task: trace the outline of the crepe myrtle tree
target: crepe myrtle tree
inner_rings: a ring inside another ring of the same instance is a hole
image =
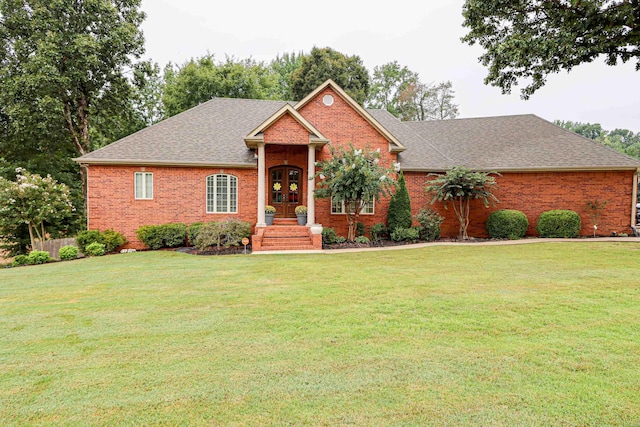
[[[42,243],[47,235],[45,228],[45,223],[58,225],[63,222],[75,209],[72,203],[68,187],[64,184],[59,183],[50,176],[44,177],[37,174],[32,174],[22,168],[17,168],[15,182],[0,177],[0,235],[15,235],[14,230],[24,223],[28,227],[32,250],[36,249],[36,236]]]
[[[470,221],[469,216],[471,200],[481,200],[485,207],[500,202],[491,191],[491,187],[496,185],[495,175],[501,175],[496,172],[483,172],[473,171],[461,166],[450,168],[445,174],[430,174],[434,179],[429,182],[426,188],[427,193],[434,194],[430,204],[437,202],[442,202],[446,209],[448,202],[452,204],[457,219],[460,225],[460,230],[459,237],[464,240],[469,238],[467,231]]]
[[[344,203],[344,211],[348,224],[348,233],[347,240],[351,241],[355,239],[358,220],[360,213],[367,203],[373,200],[379,201],[381,196],[389,196],[397,181],[393,177],[399,170],[399,164],[395,163],[392,168],[385,168],[380,163],[380,149],[373,151],[368,147],[357,149],[350,143],[348,148],[330,146],[331,158],[317,163],[318,171],[315,176],[320,179],[314,195],[318,198],[331,198],[333,203]]]

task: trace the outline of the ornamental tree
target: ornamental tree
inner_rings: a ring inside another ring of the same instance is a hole
[[[390,233],[394,231],[398,228],[410,228],[412,224],[411,203],[410,198],[405,179],[403,174],[401,173],[398,180],[398,188],[391,198],[387,216],[387,222]]]
[[[458,166],[450,169],[444,174],[429,174],[436,177],[426,186],[426,191],[433,194],[431,205],[437,201],[444,203],[446,209],[449,202],[453,205],[454,211],[460,225],[460,238],[464,240],[469,238],[467,231],[470,222],[469,218],[470,204],[472,200],[481,200],[485,207],[500,202],[491,191],[491,187],[496,186],[496,181],[494,175],[500,175],[496,172],[482,172],[472,171],[462,166]]]
[[[350,143],[348,148],[330,146],[331,158],[317,163],[319,170],[315,176],[320,178],[315,194],[316,198],[332,198],[332,203],[344,203],[344,211],[348,224],[348,240],[353,241],[356,236],[356,229],[359,216],[366,203],[374,200],[379,201],[381,196],[389,196],[397,181],[391,177],[399,170],[399,164],[394,164],[395,171],[391,168],[387,169],[380,164],[380,150],[372,151],[367,147],[363,149],[356,149]]]
[[[59,183],[50,176],[44,178],[37,174],[32,174],[21,168],[17,168],[16,181],[10,181],[6,179],[0,178],[0,235],[16,235],[15,230],[23,224],[27,225],[31,242],[31,249],[36,250],[36,237],[42,242],[46,237],[45,223],[50,224],[58,224],[65,220],[75,209],[71,201],[69,189],[66,185]]]

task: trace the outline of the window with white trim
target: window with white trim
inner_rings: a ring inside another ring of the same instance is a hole
[[[153,173],[147,172],[134,172],[134,187],[135,199],[153,199]]]
[[[361,215],[373,215],[375,212],[375,201],[372,196],[364,205],[360,212]],[[345,201],[335,201],[334,202],[332,198],[331,209],[331,214],[342,214],[346,213],[345,206]]]
[[[206,177],[206,213],[237,213],[238,187],[238,180],[236,176],[223,174],[211,175]]]

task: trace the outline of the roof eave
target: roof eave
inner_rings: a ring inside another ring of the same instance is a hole
[[[249,163],[233,163],[215,162],[211,163],[205,162],[191,162],[185,161],[181,162],[171,161],[147,160],[133,159],[90,159],[74,158],[72,160],[78,163],[82,166],[91,165],[127,166],[149,166],[172,167],[188,167],[211,168],[229,168],[252,169],[257,168],[257,164]]]
[[[487,168],[469,168],[476,171],[487,172],[496,172],[500,173],[504,172],[515,173],[530,173],[537,172],[541,173],[548,172],[568,172],[591,171],[637,171],[640,169],[635,166],[575,166],[573,167],[533,167],[527,168],[519,167],[507,168],[503,167]],[[445,172],[451,168],[436,168],[414,167],[402,167],[401,170],[405,172]]]

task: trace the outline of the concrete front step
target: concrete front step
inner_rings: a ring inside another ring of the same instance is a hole
[[[279,220],[279,223],[265,227],[256,230],[256,235],[252,236],[252,245],[254,251],[310,250],[321,249],[321,236],[312,234],[309,227],[296,225],[295,220]]]

